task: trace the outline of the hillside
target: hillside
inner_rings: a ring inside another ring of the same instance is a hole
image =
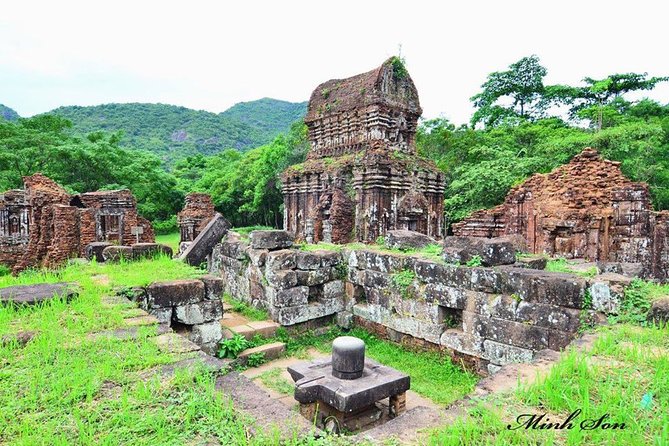
[[[16,120],[20,117],[16,111],[2,104],[0,104],[0,118],[2,118],[10,121],[14,121]]]
[[[85,134],[99,130],[110,131],[122,130],[124,134],[122,145],[149,151],[157,154],[168,164],[186,156],[197,154],[211,155],[229,148],[233,148],[243,151],[268,143],[280,132],[288,130],[291,123],[305,115],[306,103],[293,103],[265,98],[260,100],[237,104],[228,110],[220,114],[171,105],[138,103],[118,104],[107,104],[95,106],[74,106],[60,107],[51,111],[72,121],[74,133]]]
[[[298,103],[294,103],[267,98],[263,98],[258,100],[249,102],[243,102],[236,104],[221,114],[221,116],[226,116],[240,121],[266,132],[274,134],[285,131],[293,122],[304,117],[306,110],[307,102]]]

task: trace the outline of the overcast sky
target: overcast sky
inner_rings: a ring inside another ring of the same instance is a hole
[[[347,77],[376,67],[400,49],[418,89],[425,117],[444,116],[459,124],[467,121],[472,113],[469,98],[478,92],[488,73],[505,68],[525,55],[537,54],[548,71],[547,83],[578,83],[584,76],[601,77],[617,72],[648,72],[652,75],[669,75],[666,24],[668,7],[659,1],[566,1],[554,2],[526,1],[364,1],[297,2],[279,1],[109,1],[19,1],[4,2],[0,8],[0,101],[27,117],[63,105],[89,105],[112,102],[162,102],[220,113],[237,102],[269,97],[291,101],[307,100],[312,90],[326,79]],[[650,96],[664,103],[669,102],[669,82],[657,88]]]

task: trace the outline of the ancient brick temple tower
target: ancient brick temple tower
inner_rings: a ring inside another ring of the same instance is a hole
[[[661,280],[669,280],[669,211],[654,212],[647,184],[629,181],[623,174],[619,162],[604,160],[593,148],[586,148],[568,163],[547,174],[536,174],[511,190],[502,204],[494,208],[475,212],[468,218],[453,225],[454,235],[462,236],[495,237],[516,234],[523,236],[531,252],[570,258],[583,258],[593,261],[635,263],[643,266],[643,275]]]
[[[416,88],[401,60],[393,56],[374,70],[342,80],[334,79],[319,85],[311,95],[305,122],[308,128],[311,149],[304,164],[290,167],[283,173],[284,215],[284,228],[295,233],[298,240],[310,242],[324,241],[342,243],[353,241],[372,242],[392,229],[410,229],[438,238],[443,235],[443,208],[444,176],[432,162],[422,159],[416,154],[415,135],[418,119],[422,112]]]

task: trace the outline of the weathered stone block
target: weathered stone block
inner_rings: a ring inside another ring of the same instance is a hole
[[[266,268],[273,270],[288,270],[296,268],[296,253],[294,250],[284,249],[283,250],[273,251],[268,253],[266,260]]]
[[[471,260],[476,256],[480,257],[483,266],[491,266],[511,264],[515,263],[515,249],[512,243],[504,240],[475,237],[445,237],[443,243],[443,257],[446,262],[464,264]]]
[[[352,328],[353,324],[353,313],[349,311],[341,311],[336,314],[335,322],[339,327],[344,329],[348,329]]]
[[[343,260],[342,254],[335,251],[321,250],[315,252],[319,255],[321,262],[321,266],[326,267],[333,267],[341,263]]]
[[[506,294],[516,294],[523,300],[581,309],[585,295],[586,283],[585,279],[570,274],[552,273],[541,271],[509,267],[500,267],[500,292]]]
[[[436,283],[451,286],[456,285],[456,279],[455,281],[456,271],[460,268],[454,265],[443,265],[425,260],[417,260],[414,266],[414,270],[417,278],[423,282],[428,283]]]
[[[291,233],[281,230],[260,230],[258,231],[252,231],[249,236],[250,236],[251,247],[254,249],[267,249],[272,250],[289,248],[293,245],[294,237]]]
[[[247,253],[250,259],[251,264],[258,267],[262,267],[265,266],[266,259],[269,252],[269,250],[263,249],[247,249]]]
[[[200,345],[204,344],[217,343],[223,338],[222,328],[220,322],[216,321],[202,324],[194,325],[188,339],[196,344]]]
[[[404,250],[413,249],[418,249],[423,248],[431,244],[437,244],[436,240],[424,234],[418,232],[406,230],[391,230],[386,232],[385,239],[385,244],[388,248]]]
[[[171,324],[173,311],[173,307],[169,307],[165,308],[152,308],[148,310],[148,313],[156,318],[160,323],[165,324]]]
[[[221,254],[227,257],[239,260],[243,260],[247,257],[247,253],[248,245],[236,237],[232,237],[230,232],[227,237],[220,243],[220,250]]]
[[[212,275],[206,275],[199,278],[204,283],[205,287],[205,299],[210,300],[220,300],[224,292],[225,286],[224,280],[221,277]]]
[[[518,258],[514,266],[523,268],[540,270],[544,270],[547,264],[548,258],[542,255],[525,255]]]
[[[438,283],[428,283],[423,290],[423,295],[428,302],[435,302],[445,307],[452,308],[456,308],[460,309],[464,308],[467,297],[466,292],[459,288],[452,287]]]
[[[653,302],[647,316],[647,320],[651,323],[655,324],[661,327],[665,327],[669,322],[669,297],[665,297],[657,299]]]
[[[391,286],[392,282],[388,274],[378,272],[370,270],[365,270],[363,277],[363,285],[368,288],[386,288]]]
[[[197,266],[203,263],[212,251],[215,245],[219,243],[231,228],[231,225],[221,214],[217,213],[210,220],[205,227],[182,254],[179,259],[193,266]]]
[[[160,282],[153,282],[147,289],[147,301],[150,308],[157,307],[168,307],[188,304],[202,301],[205,297],[205,287],[203,282],[194,278],[193,280],[180,280]]]
[[[221,300],[206,300],[201,302],[174,307],[174,319],[181,323],[189,325],[202,324],[208,322],[219,321],[223,315],[223,308]]]
[[[323,284],[328,281],[332,278],[332,267],[325,267],[314,270],[306,271],[301,271],[299,270],[295,271],[297,280],[298,285],[314,286]]]
[[[269,284],[270,285],[278,289],[284,289],[293,287],[297,285],[297,276],[295,271],[289,270],[282,271],[268,271],[265,276]]]
[[[330,301],[314,302],[304,305],[271,309],[273,318],[281,325],[292,325],[303,322],[334,314],[343,310],[342,302],[338,300],[328,300]]]
[[[338,299],[343,300],[345,296],[345,288],[343,280],[333,280],[335,281],[328,282],[323,285],[323,298],[327,300],[332,299]]]
[[[589,289],[591,300],[592,309],[607,314],[617,314],[620,306],[620,302],[617,295],[613,294],[608,283],[599,281],[591,284]]]
[[[511,363],[518,363],[531,362],[534,357],[534,353],[532,350],[518,347],[490,340],[486,340],[483,342],[486,359],[497,365],[503,365]]]
[[[240,353],[238,357],[242,362],[248,359],[250,355],[257,354],[262,354],[264,359],[268,361],[279,358],[285,351],[285,343],[279,342],[273,342],[275,343],[266,344],[256,347],[244,350]]]
[[[104,262],[105,260],[103,254],[104,249],[113,245],[109,242],[94,242],[87,245],[85,249],[86,257],[89,261],[94,259],[98,262]]]
[[[270,338],[274,336],[276,332],[280,325],[274,322],[270,321],[250,321],[247,325],[253,329],[255,333],[261,336],[266,338]]]
[[[107,247],[103,249],[102,254],[104,261],[109,262],[118,262],[122,260],[128,260],[133,258],[133,252],[132,247],[128,246],[113,245]]]
[[[295,256],[296,260],[296,265],[298,269],[305,270],[312,270],[319,269],[321,265],[321,258],[317,252],[305,251],[297,251]]]
[[[308,303],[309,291],[309,286],[298,286],[277,291],[272,304],[277,307],[290,307],[294,306],[305,305]]]
[[[384,273],[392,273],[401,271],[405,269],[413,269],[413,265],[415,261],[413,258],[397,254],[380,253],[373,251],[364,251],[364,256],[366,269]]]

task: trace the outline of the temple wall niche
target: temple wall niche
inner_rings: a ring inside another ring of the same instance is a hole
[[[643,264],[644,276],[666,280],[667,273],[666,212],[654,212],[647,185],[630,181],[622,174],[620,163],[602,159],[595,149],[587,148],[568,163],[547,174],[537,174],[510,191],[504,203],[494,208],[475,212],[469,218],[453,225],[453,233],[458,236],[495,237],[520,233],[524,237],[531,252],[566,258],[582,258],[593,261]]]
[[[391,58],[374,70],[342,80],[330,80],[317,87],[312,94],[305,122],[308,128],[311,149],[304,164],[288,168],[282,176],[284,200],[284,228],[295,233],[299,240],[310,242],[328,241],[343,243],[354,241],[373,242],[391,229],[412,229],[440,239],[443,235],[443,209],[444,175],[434,164],[419,157],[415,149],[415,134],[421,110],[415,85],[397,58]]]

